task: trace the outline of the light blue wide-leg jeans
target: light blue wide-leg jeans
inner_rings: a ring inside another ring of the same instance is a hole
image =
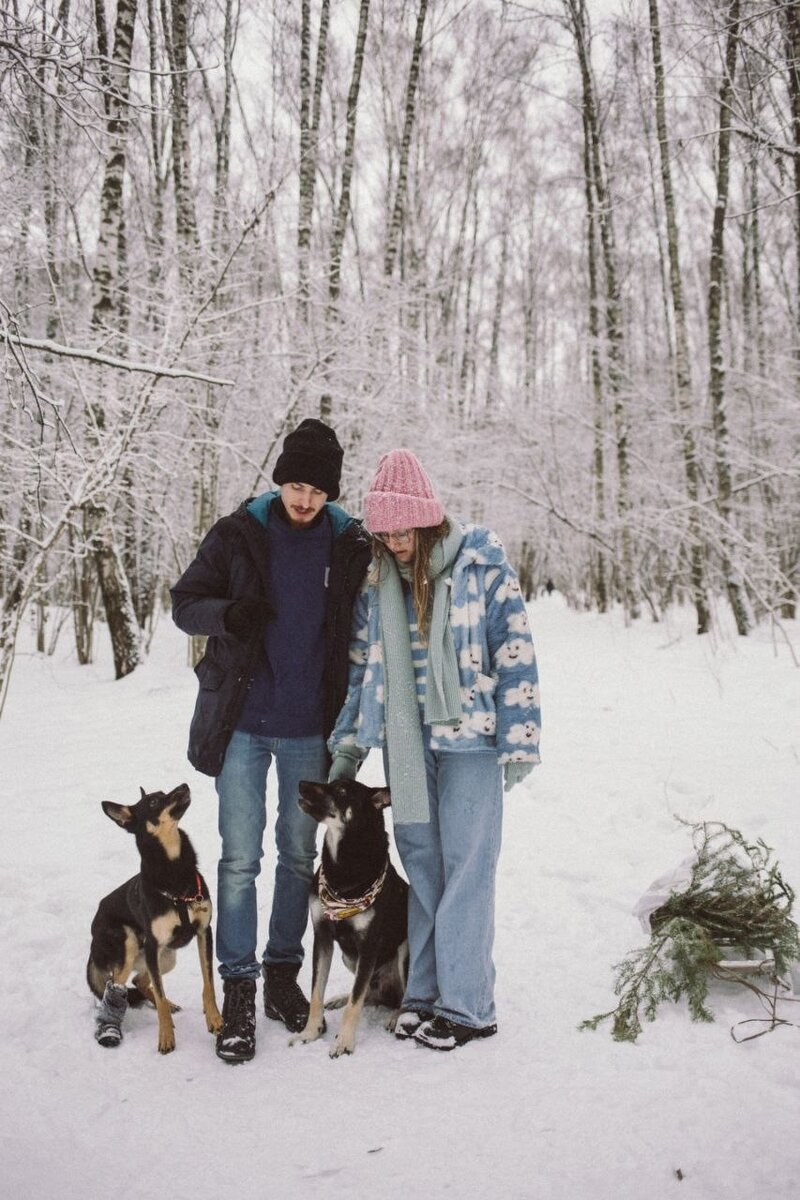
[[[277,739],[235,730],[230,741],[221,773],[214,781],[219,799],[219,831],[223,843],[218,869],[216,953],[222,978],[259,978],[261,965],[257,959],[257,888],[266,822],[266,779],[274,756],[278,778],[278,807],[275,825],[277,859],[268,940],[262,957],[267,963],[302,963],[303,957],[302,939],[307,925],[310,882],[313,876],[318,824],[298,808],[299,780],[324,780],[327,776],[329,759],[323,736]]]
[[[470,1027],[483,1027],[496,1021],[494,998],[495,969],[493,959],[495,882],[502,830],[502,776],[494,747],[460,752],[425,750],[430,822],[394,825],[395,842],[409,882],[409,977],[403,1003],[406,1007],[432,1010]]]

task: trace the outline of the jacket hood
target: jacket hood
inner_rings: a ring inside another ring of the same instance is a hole
[[[280,491],[273,490],[247,500],[244,506],[249,513],[257,519],[262,526],[266,526],[270,507],[280,496]],[[357,523],[348,513],[337,504],[332,502],[326,502],[325,509],[331,521],[334,538],[338,537],[346,528]]]
[[[453,523],[463,530],[463,540],[459,550],[456,562],[456,568],[462,564],[501,566],[507,561],[505,550],[497,534],[487,528],[470,523],[461,523],[450,518]]]

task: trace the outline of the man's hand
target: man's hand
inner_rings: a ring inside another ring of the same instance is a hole
[[[274,611],[268,602],[262,598],[251,596],[244,596],[233,602],[225,612],[224,617],[225,629],[241,641],[246,641],[262,631],[264,627],[275,615]]]

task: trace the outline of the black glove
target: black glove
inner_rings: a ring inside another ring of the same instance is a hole
[[[242,641],[246,641],[261,632],[266,623],[274,618],[275,614],[273,609],[265,599],[251,596],[243,596],[231,604],[225,612],[224,617],[224,623],[226,630]]]

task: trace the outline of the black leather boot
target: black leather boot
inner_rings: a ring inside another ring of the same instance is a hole
[[[224,997],[222,1014],[223,1020],[223,1027],[216,1040],[216,1055],[227,1062],[234,1063],[249,1061],[254,1057],[256,1040],[256,1020],[255,1005],[256,981],[246,979],[226,979],[223,984]]]
[[[289,1031],[298,1032],[305,1028],[309,1011],[309,1004],[296,981],[300,965],[291,963],[271,964],[264,963],[262,968],[264,983],[263,991],[265,1015],[270,1019],[282,1021]]]

